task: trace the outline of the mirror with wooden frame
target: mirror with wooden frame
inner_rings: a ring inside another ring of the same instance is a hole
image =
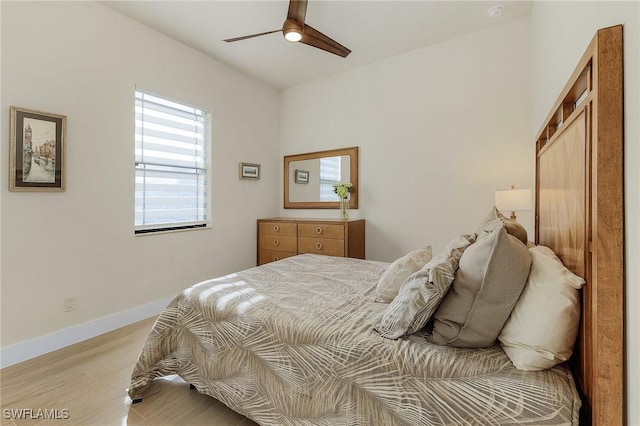
[[[333,191],[332,185],[337,182],[351,182],[356,190],[350,194],[349,208],[358,209],[358,147],[352,147],[300,154],[284,156],[284,209],[339,209],[339,199]]]

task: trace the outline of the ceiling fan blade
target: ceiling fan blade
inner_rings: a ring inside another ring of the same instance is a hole
[[[300,42],[326,51],[335,54],[344,58],[348,56],[351,52],[351,50],[306,24],[304,27],[302,38]]]
[[[276,30],[266,32],[249,35],[233,38],[223,40],[226,42],[233,42],[247,39],[270,34],[283,31],[280,28]]]
[[[288,12],[287,19],[292,19],[296,21],[302,29],[304,24],[305,20],[307,5],[307,0],[290,0]]]

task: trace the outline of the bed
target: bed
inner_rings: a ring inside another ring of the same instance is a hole
[[[438,304],[421,306],[401,330],[385,325],[392,305],[401,297],[414,297],[403,283],[392,303],[379,302],[381,277],[395,264],[308,254],[296,256],[197,284],[179,293],[157,319],[133,371],[129,395],[135,403],[152,393],[155,378],[176,373],[200,392],[216,398],[232,409],[263,425],[393,425],[534,424],[539,425],[624,424],[622,315],[623,279],[621,26],[599,30],[536,138],[536,243],[550,248],[574,276],[584,283],[577,345],[571,361],[554,363],[550,368],[527,370],[516,368],[500,339],[479,348],[437,343],[440,315],[463,266],[463,256],[490,238],[504,239],[522,254],[530,250],[506,231],[504,221],[481,238],[482,231],[458,237],[428,261],[428,283],[449,281],[449,287],[434,285],[431,290],[439,294]]]
[[[373,330],[387,304],[373,302],[376,283],[387,264],[346,258],[304,254],[198,284],[181,293],[159,317],[134,374],[132,389],[143,387],[156,375],[178,374],[197,389],[261,424],[320,424],[403,425],[472,423],[478,412],[492,424],[513,424],[543,412],[554,414],[555,424],[576,424],[579,401],[569,370],[564,366],[534,374],[515,369],[498,345],[482,349],[461,349],[428,343],[421,332],[399,340],[385,339]],[[465,401],[458,400],[461,393],[469,398]]]

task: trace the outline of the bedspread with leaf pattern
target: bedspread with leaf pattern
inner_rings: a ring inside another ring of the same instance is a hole
[[[201,392],[216,398],[232,409],[263,425],[436,425],[497,424],[577,425],[580,402],[571,374],[564,364],[545,371],[529,372],[516,370],[498,345],[482,349],[461,349],[429,344],[421,333],[397,340],[384,339],[372,328],[388,305],[374,302],[374,291],[378,279],[388,263],[304,254],[197,284],[179,293],[157,319],[134,369],[129,392],[131,398],[142,398],[155,377],[177,374]]]

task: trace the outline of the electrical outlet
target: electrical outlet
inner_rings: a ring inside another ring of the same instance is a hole
[[[65,312],[69,312],[75,310],[76,308],[76,298],[74,297],[69,297],[64,299],[64,310]]]

